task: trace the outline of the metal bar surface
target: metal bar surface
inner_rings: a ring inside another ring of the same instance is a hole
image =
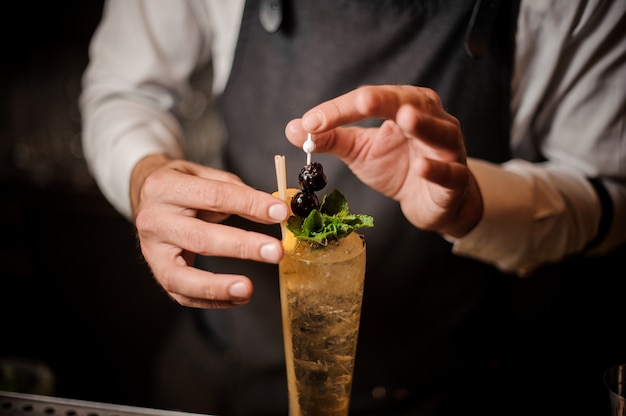
[[[147,408],[80,400],[14,392],[0,391],[0,416],[191,416],[200,414],[193,413]]]

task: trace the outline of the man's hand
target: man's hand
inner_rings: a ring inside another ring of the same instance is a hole
[[[364,86],[312,108],[300,119],[293,120],[286,126],[286,135],[293,144],[300,147],[309,133],[313,134],[317,152],[334,154],[347,164],[359,179],[370,187],[399,202],[406,217],[416,227],[455,237],[461,237],[471,230],[481,218],[483,206],[479,189],[467,165],[463,134],[457,119],[445,111],[437,94],[429,89],[412,86]],[[366,128],[351,126],[341,127],[368,118],[377,118],[385,120],[378,128]]]
[[[219,223],[232,214],[264,224],[278,223],[286,220],[289,210],[284,202],[266,193],[252,189],[231,173],[180,160],[172,160],[163,155],[152,155],[141,160],[133,170],[130,187],[132,208],[142,253],[156,279],[172,298],[182,305],[201,308],[225,308],[247,303],[253,292],[253,286],[247,276],[212,273],[194,268],[193,263],[196,254],[246,259],[277,264],[283,256],[282,242],[270,236],[224,225]]]

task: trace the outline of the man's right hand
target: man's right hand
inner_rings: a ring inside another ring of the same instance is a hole
[[[181,305],[200,308],[226,308],[247,303],[253,292],[253,285],[247,276],[214,273],[193,267],[195,254],[246,259],[275,264],[282,259],[283,249],[280,241],[270,236],[220,224],[225,219],[232,214],[264,224],[277,224],[287,219],[289,210],[285,202],[267,193],[256,190],[246,185],[234,174],[182,160],[173,160],[164,155],[150,155],[137,162],[131,177],[130,192],[132,208],[142,253],[158,283]]]

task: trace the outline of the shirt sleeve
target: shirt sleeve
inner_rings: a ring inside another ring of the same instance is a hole
[[[585,254],[592,255],[606,253],[626,242],[626,32],[622,29],[626,16],[626,1],[603,2],[558,0],[542,1],[523,0],[521,4],[516,39],[515,69],[512,84],[512,151],[516,159],[500,166],[470,159],[469,167],[477,179],[484,201],[484,215],[480,222],[468,235],[454,241],[453,251],[457,254],[476,258],[495,265],[505,271],[526,275],[543,264],[560,260],[568,256],[583,253],[588,244],[597,235],[603,215],[611,215],[607,235],[597,247]],[[599,178],[609,194],[612,211],[603,209],[601,200],[589,181],[590,177]]]
[[[172,2],[168,0],[111,0],[106,2],[101,21],[91,41],[89,52],[90,62],[84,73],[80,102],[83,124],[82,143],[87,164],[105,197],[123,215],[130,219],[129,180],[134,165],[144,156],[156,153],[164,153],[176,158],[182,157],[182,128],[174,115],[178,105],[189,90],[188,80],[191,73],[208,60],[210,40],[208,17],[198,2]]]

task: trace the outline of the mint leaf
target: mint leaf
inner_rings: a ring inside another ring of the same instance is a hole
[[[320,204],[320,211],[325,214],[333,216],[334,215],[349,215],[349,208],[347,200],[344,195],[335,189],[329,194],[324,195]]]
[[[363,214],[354,214],[350,213],[348,203],[344,195],[335,189],[331,193],[324,196],[320,205],[319,209],[312,210],[306,218],[291,216],[288,220],[287,225],[287,229],[292,232],[297,239],[316,243],[322,245],[326,245],[329,241],[336,240],[345,237],[355,230],[361,228],[369,228],[374,226],[374,222],[371,216]]]

